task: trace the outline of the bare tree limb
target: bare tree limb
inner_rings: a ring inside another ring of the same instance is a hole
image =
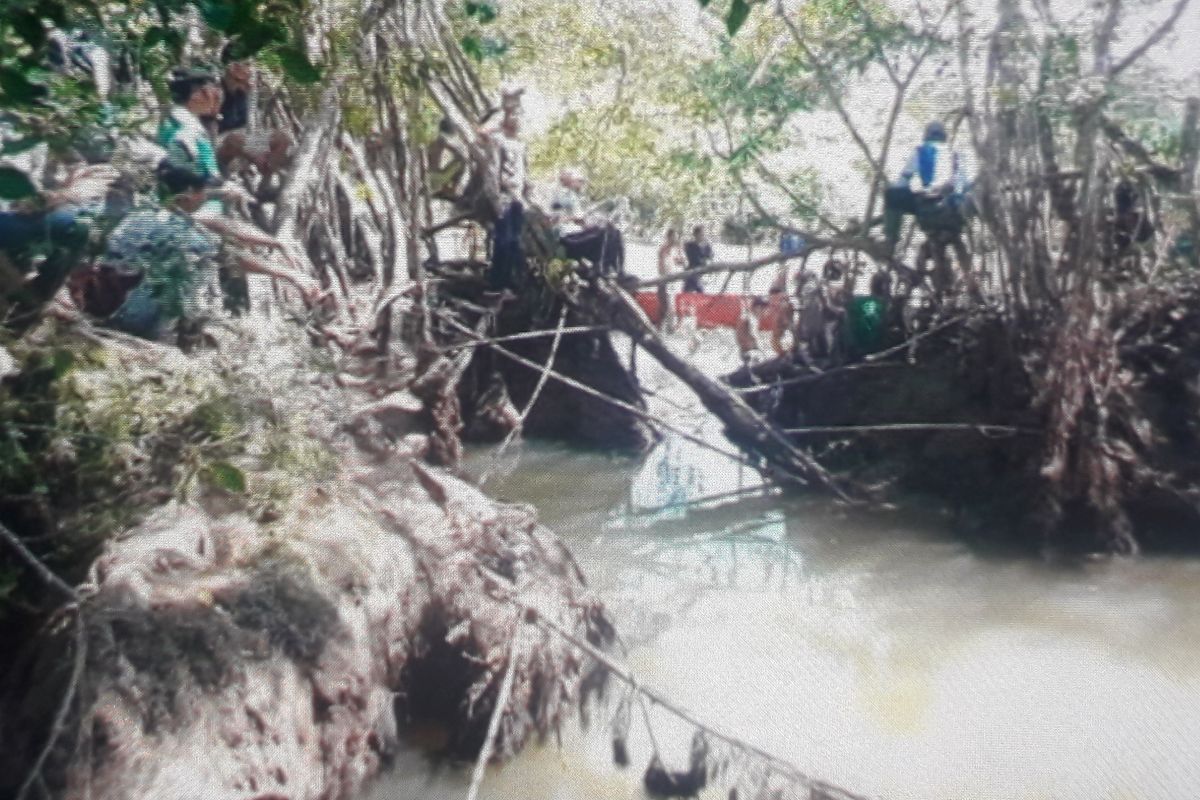
[[[69,600],[73,601],[79,599],[76,590],[43,564],[41,560],[33,553],[15,533],[2,523],[0,523],[0,538],[9,544],[9,545],[45,584]]]
[[[1110,77],[1116,76],[1137,61],[1149,50],[1160,42],[1171,30],[1176,22],[1192,0],[1178,0],[1171,13],[1165,21],[1144,41],[1113,67],[1109,72]]]

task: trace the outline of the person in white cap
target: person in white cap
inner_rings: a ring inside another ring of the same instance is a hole
[[[556,232],[560,238],[579,232],[585,228],[583,208],[584,203],[582,193],[586,184],[586,180],[578,169],[569,167],[561,170],[559,176],[559,183],[552,196],[550,209]]]
[[[528,180],[527,152],[525,143],[520,139],[521,125],[519,97],[523,90],[508,87],[502,93],[503,116],[498,129],[491,130],[486,127],[480,129],[481,138],[491,151],[498,182],[498,201],[497,216],[493,230],[493,255],[488,277],[489,286],[495,291],[506,291],[514,285],[514,278],[523,271],[525,262],[520,240],[524,222],[525,205],[530,202],[531,187]]]
[[[579,169],[566,167],[560,172],[559,183],[551,202],[551,215],[555,225],[555,229],[567,257],[576,260],[585,260],[605,274],[622,274],[624,266],[624,250],[623,239],[618,229],[606,220],[593,218],[585,208],[583,193],[587,180]]]
[[[501,102],[501,109],[507,114],[514,110],[520,111],[521,107],[521,99],[525,91],[524,87],[518,84],[510,82],[505,82],[500,86]]]

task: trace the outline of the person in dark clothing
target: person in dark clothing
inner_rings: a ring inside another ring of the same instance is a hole
[[[35,322],[81,260],[89,238],[89,225],[81,219],[79,207],[103,198],[117,175],[115,170],[105,165],[97,165],[78,170],[60,189],[43,191],[39,207],[18,208],[0,212],[0,324],[21,332]]]
[[[502,292],[515,288],[524,278],[526,263],[521,241],[525,215],[525,203],[529,202],[530,186],[527,180],[527,159],[525,143],[520,138],[520,107],[511,107],[505,110],[502,122],[498,130],[482,130],[481,134],[494,159],[499,183],[500,206],[493,230],[493,248],[491,264],[488,274],[488,284],[493,291]]]
[[[269,176],[286,166],[293,144],[292,138],[285,131],[269,129],[250,131],[250,114],[249,97],[253,79],[252,67],[244,61],[234,61],[227,66],[221,80],[222,98],[217,121],[217,159],[222,170],[227,172],[243,160],[255,166],[262,175]]]
[[[704,226],[696,225],[693,230],[693,238],[685,243],[684,250],[688,270],[694,270],[704,267],[713,260],[713,248],[706,238]],[[703,283],[700,276],[689,276],[683,283],[682,291],[687,292],[704,293]]]
[[[223,97],[218,120],[218,134],[247,127],[249,120],[249,104],[250,68],[243,62],[233,62],[227,66],[222,80],[223,86]]]
[[[1141,208],[1137,191],[1133,184],[1127,180],[1121,180],[1114,189],[1114,212],[1112,216],[1113,236],[1113,244],[1118,252],[1124,251],[1133,244],[1146,242],[1154,235],[1154,227]]]

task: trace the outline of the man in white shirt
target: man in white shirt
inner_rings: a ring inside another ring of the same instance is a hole
[[[503,291],[514,287],[514,278],[524,271],[525,261],[521,243],[525,204],[529,202],[531,188],[528,179],[526,144],[520,139],[521,125],[519,104],[513,104],[509,98],[519,97],[520,91],[505,93],[503,118],[498,130],[481,130],[481,134],[491,151],[495,163],[499,194],[499,208],[493,231],[493,255],[488,277],[489,287],[495,291]]]
[[[587,181],[579,170],[568,168],[560,172],[560,182],[551,200],[551,212],[555,225],[555,229],[567,258],[579,261],[586,261],[599,270],[601,274],[620,275],[624,267],[624,243],[620,232],[610,221],[600,218],[589,218],[583,194]]]
[[[583,201],[582,193],[585,185],[585,180],[579,171],[572,168],[565,168],[560,172],[558,185],[552,195],[550,208],[557,235],[561,238],[584,230]]]

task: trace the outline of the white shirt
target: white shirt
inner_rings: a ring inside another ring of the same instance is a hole
[[[551,210],[557,219],[555,227],[557,233],[560,237],[579,232],[584,227],[574,219],[579,215],[582,204],[582,198],[580,194],[569,187],[559,184],[551,198]]]
[[[896,185],[897,186],[908,187],[915,176],[920,182],[920,153],[922,148],[928,146],[933,147],[934,157],[934,167],[932,179],[927,188],[932,189],[950,183],[955,193],[961,194],[965,191],[967,179],[961,157],[957,152],[952,151],[945,142],[927,142],[913,149]]]
[[[499,161],[499,186],[501,198],[505,206],[514,201],[522,201],[527,180],[527,151],[525,143],[518,139],[506,136],[502,131],[497,131],[491,135],[495,150],[495,156]]]

